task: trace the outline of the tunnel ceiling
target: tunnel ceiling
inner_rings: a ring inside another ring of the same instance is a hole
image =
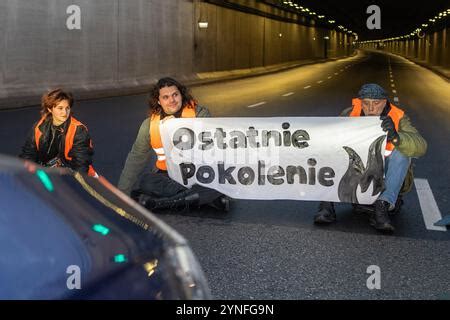
[[[381,39],[409,34],[424,23],[430,24],[429,19],[435,16],[446,9],[450,9],[450,0],[430,0],[419,5],[410,0],[363,0],[355,1],[319,0],[292,0],[292,2],[310,9],[329,18],[333,18],[336,22],[359,34],[359,40]],[[381,30],[371,30],[367,28],[366,22],[370,14],[366,13],[367,8],[372,4],[379,5],[381,13]],[[449,15],[446,19],[442,19],[440,23],[445,23],[449,26]],[[283,1],[273,1],[278,3],[283,5]]]

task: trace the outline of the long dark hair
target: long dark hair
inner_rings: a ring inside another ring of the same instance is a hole
[[[183,107],[189,104],[193,101],[195,102],[187,87],[181,84],[174,79],[169,77],[165,77],[158,80],[158,81],[150,90],[150,95],[148,103],[149,105],[149,116],[156,114],[161,114],[163,108],[158,104],[159,98],[159,92],[161,88],[167,87],[176,86],[180,93],[182,97],[182,107]]]

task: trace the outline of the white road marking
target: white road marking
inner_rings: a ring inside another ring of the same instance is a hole
[[[288,93],[281,95],[285,97],[295,94],[294,93],[294,92],[290,92]]]
[[[311,87],[311,85],[307,85],[309,86],[305,86],[304,89],[307,89]]]
[[[394,97],[394,102],[399,102],[399,98],[398,97]]]
[[[444,226],[436,226],[433,224],[442,219],[440,211],[437,205],[431,189],[427,179],[420,179],[416,178],[414,181],[419,200],[420,205],[424,220],[426,228],[429,230],[442,231],[447,231],[447,228]]]
[[[256,107],[267,103],[264,101],[261,102],[247,106],[249,108],[251,108]]]
[[[316,82],[319,84],[323,82],[324,81],[320,80]]]

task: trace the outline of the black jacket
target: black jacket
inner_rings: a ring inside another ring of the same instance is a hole
[[[90,136],[85,126],[80,124],[76,129],[72,147],[68,154],[72,159],[70,160],[65,157],[65,153],[66,135],[69,127],[74,118],[71,117],[59,127],[61,130],[58,148],[58,156],[65,167],[68,167],[74,170],[87,173],[89,168],[92,163],[93,150]],[[35,141],[35,129],[38,123],[38,122],[34,124],[22,148],[22,152],[19,156],[20,158],[27,159],[45,166],[50,159],[47,153],[49,149],[52,138],[52,117],[48,116],[39,126],[39,130],[43,133],[42,134],[39,140],[39,150],[37,149]]]

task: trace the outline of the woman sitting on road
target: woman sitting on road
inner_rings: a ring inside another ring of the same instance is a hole
[[[27,159],[47,167],[67,167],[77,171],[87,173],[91,176],[97,176],[92,166],[93,146],[87,127],[73,117],[71,110],[74,102],[72,94],[59,89],[55,89],[43,95],[41,105],[41,118],[38,122],[34,124],[22,148],[22,152],[19,156],[20,158]]]

